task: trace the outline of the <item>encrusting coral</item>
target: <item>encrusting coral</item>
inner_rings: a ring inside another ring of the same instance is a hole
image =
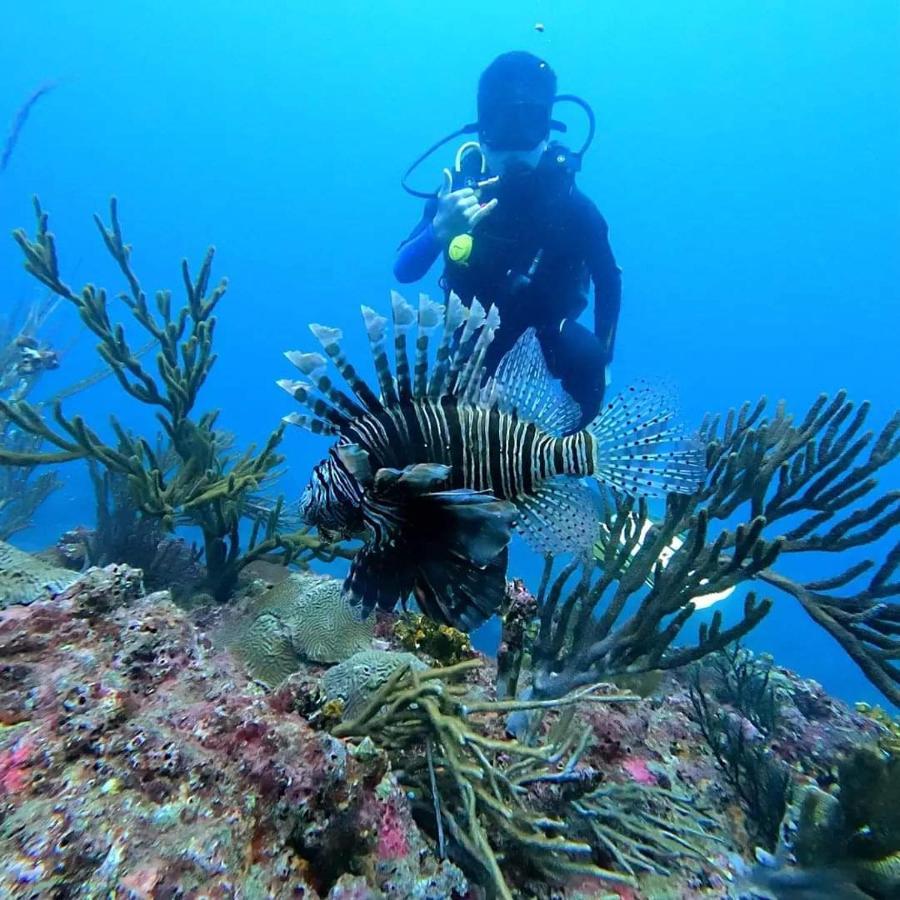
[[[347,552],[326,543],[305,529],[287,534],[279,532],[280,501],[268,517],[255,519],[247,547],[242,546],[240,530],[246,500],[275,477],[283,458],[277,452],[283,428],[276,429],[258,452],[252,447],[240,455],[225,452],[222,433],[216,429],[217,411],[194,414],[199,392],[217,359],[212,348],[215,325],[214,311],[227,289],[225,280],[210,288],[213,251],[210,247],[194,279],[185,261],[181,267],[187,303],[175,312],[169,291],[157,291],[154,311],[130,263],[131,247],[123,242],[116,201],[112,199],[109,227],[94,217],[107,249],[127,282],[128,291],[119,295],[137,323],[158,345],[156,376],[145,366],[126,338],[124,327],[110,319],[106,292],[89,283],[78,293],[61,280],[54,237],[48,230],[48,218],[36,200],[37,233],[33,241],[20,229],[13,234],[24,253],[26,269],[56,295],[73,304],[86,327],[99,339],[98,351],[128,396],[155,409],[176,462],[168,472],[150,440],[127,433],[113,417],[112,424],[117,444],[109,444],[81,417],[66,418],[59,403],[53,404],[53,425],[26,401],[0,401],[0,413],[23,432],[54,447],[56,451],[0,449],[0,462],[10,466],[30,466],[88,459],[108,471],[126,478],[141,514],[158,519],[167,532],[183,521],[201,528],[208,588],[219,601],[229,598],[242,568],[256,559],[273,558],[305,564],[314,556],[329,560]]]
[[[451,665],[464,659],[471,658],[474,654],[469,636],[465,632],[417,613],[406,613],[397,620],[393,627],[393,635],[404,649],[425,654],[441,665]]]

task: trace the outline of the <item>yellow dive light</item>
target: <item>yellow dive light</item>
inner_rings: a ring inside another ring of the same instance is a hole
[[[456,236],[451,240],[448,249],[448,255],[450,260],[461,265],[467,265],[473,249],[473,240],[471,234],[465,233]]]

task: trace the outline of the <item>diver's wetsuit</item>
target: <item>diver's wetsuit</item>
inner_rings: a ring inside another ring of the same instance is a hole
[[[582,426],[598,413],[605,389],[605,367],[611,363],[621,296],[621,274],[609,245],[607,224],[593,202],[575,187],[570,176],[564,179],[540,166],[536,171],[502,179],[496,209],[475,228],[472,250],[466,266],[447,259],[441,283],[446,292],[455,291],[467,305],[476,296],[485,306],[496,303],[502,322],[485,362],[491,372],[525,329],[535,326],[550,370],[582,408]],[[419,223],[401,247],[393,269],[397,281],[409,283],[424,276],[442,250],[431,226],[438,202],[430,199]],[[590,281],[594,281],[594,334],[574,321],[586,307]]]

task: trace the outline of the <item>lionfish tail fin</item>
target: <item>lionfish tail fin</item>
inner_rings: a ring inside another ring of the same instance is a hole
[[[661,498],[671,493],[692,494],[698,490],[706,478],[705,447],[698,436],[689,434],[675,422],[675,404],[671,395],[659,388],[646,383],[630,388],[612,399],[586,428],[593,438],[593,474],[602,484],[630,495]]]

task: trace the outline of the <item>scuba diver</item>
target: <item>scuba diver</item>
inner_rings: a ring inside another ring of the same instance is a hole
[[[477,100],[478,122],[467,125],[433,145],[410,166],[402,180],[406,192],[428,199],[422,218],[398,250],[393,275],[404,284],[422,279],[440,254],[445,259],[441,285],[446,295],[453,291],[468,305],[476,296],[483,305],[497,304],[502,324],[488,352],[487,365],[490,372],[526,329],[535,328],[550,371],[582,408],[581,428],[598,413],[609,378],[621,295],[621,272],[610,249],[607,224],[593,202],[575,186],[575,176],[594,134],[594,115],[586,102],[573,95],[556,95],[556,75],[547,63],[528,52],[516,51],[499,55],[480,76]],[[431,153],[458,136],[476,133],[479,139],[460,146],[453,170],[444,169],[442,187],[435,195],[415,190],[407,184],[409,176]],[[584,145],[576,152],[549,138],[551,130],[566,131],[566,126],[552,118],[555,103],[574,102],[587,113],[590,129]],[[591,281],[594,293],[594,333],[575,321],[586,308]]]

